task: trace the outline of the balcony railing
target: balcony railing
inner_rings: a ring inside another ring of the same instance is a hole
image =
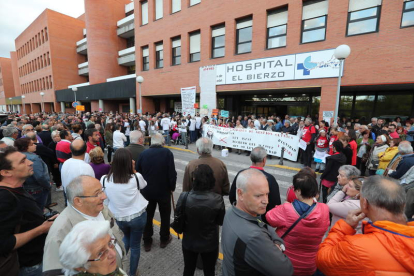
[[[124,66],[130,66],[135,65],[135,46],[119,51],[118,53],[119,57],[118,60],[118,64]]]
[[[79,41],[75,44],[77,44],[77,52],[78,54],[87,55],[87,38],[83,38],[83,39]]]
[[[124,38],[128,38],[133,36],[135,35],[134,31],[135,29],[134,18],[134,14],[132,14],[118,21],[117,24],[118,29],[117,30],[117,35]]]

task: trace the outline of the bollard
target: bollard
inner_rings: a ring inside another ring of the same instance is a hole
[[[282,147],[281,151],[280,162],[279,160],[279,165],[283,165],[283,159],[285,148],[286,147]]]

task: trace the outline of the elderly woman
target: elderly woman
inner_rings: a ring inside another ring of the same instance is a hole
[[[356,177],[359,177],[361,174],[360,170],[359,170],[355,167],[351,165],[344,165],[339,168],[338,172],[337,181],[336,185],[334,186],[330,194],[328,195],[327,199],[328,203],[330,199],[338,192],[342,190],[344,186],[348,184],[350,180]]]
[[[101,275],[122,276],[127,275],[123,270],[117,267],[117,264],[115,248],[115,240],[112,239],[109,233],[110,229],[110,225],[109,221],[94,221],[87,220],[77,223],[64,239],[59,249],[59,255],[60,261],[63,267],[64,276],[80,275],[84,276],[91,275]]]
[[[381,175],[383,175],[385,171],[389,164],[399,152],[399,151],[398,147],[401,140],[402,139],[396,138],[395,139],[391,139],[389,143],[389,147],[384,151],[386,152],[379,153],[379,163],[378,168],[376,172],[376,174]]]
[[[369,158],[367,162],[367,166],[370,175],[375,175],[379,165],[380,153],[384,153],[388,147],[389,147],[387,143],[389,139],[388,138],[387,136],[383,134],[378,136],[374,145],[373,149],[371,150]]]
[[[313,275],[316,270],[316,265],[315,260],[318,249],[323,237],[329,226],[329,209],[325,204],[317,202],[315,198],[318,193],[318,185],[316,179],[313,175],[305,173],[297,173],[293,179],[293,187],[297,198],[291,203],[287,202],[278,206],[266,213],[266,218],[269,225],[277,228],[276,233],[283,239],[286,246],[286,251],[284,252],[290,259],[294,268],[295,275]],[[293,225],[299,220],[299,221],[294,227]]]
[[[284,125],[283,127],[282,125],[281,132],[284,133],[289,134],[293,131],[291,125],[290,121],[289,120],[285,120]]]
[[[363,183],[363,179],[359,177],[354,177],[343,187],[342,191],[337,192],[331,199],[327,204],[329,208],[330,213],[332,214],[332,218],[331,227],[339,220],[347,217],[349,211],[357,209],[360,209],[360,193]],[[360,222],[356,229],[357,233],[361,234],[362,221]]]
[[[223,197],[213,191],[215,184],[214,172],[208,164],[200,164],[194,171],[192,175],[193,181],[193,186],[192,190],[181,194],[177,203],[177,212],[179,213],[185,207],[185,226],[182,247],[184,259],[184,276],[190,276],[194,275],[198,256],[200,255],[203,262],[204,275],[211,276],[215,276],[215,266],[219,249],[219,225],[222,225],[225,213],[225,207]]]
[[[18,151],[26,155],[27,159],[33,162],[33,168],[34,174],[25,180],[23,187],[26,191],[33,196],[37,204],[42,211],[45,207],[48,194],[51,187],[50,182],[50,178],[48,168],[46,164],[39,156],[35,154],[36,149],[36,145],[31,139],[27,138],[20,138],[14,142],[14,146],[16,147]]]
[[[105,164],[104,159],[104,154],[101,148],[99,147],[95,147],[89,152],[90,160],[90,164],[95,173],[95,178],[99,180],[100,180],[103,175],[108,174],[111,167],[109,164]]]

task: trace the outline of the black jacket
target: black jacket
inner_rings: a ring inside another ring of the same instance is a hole
[[[265,216],[268,211],[272,209],[277,205],[280,205],[281,203],[280,195],[279,186],[275,178],[270,174],[263,170],[259,170],[266,176],[269,186],[269,188],[268,203],[266,207],[266,213],[261,216],[262,220],[267,223],[266,217]],[[236,181],[238,176],[243,170],[238,172],[238,173],[234,179],[229,193],[229,199],[231,204],[234,205],[235,202],[236,204]]]
[[[185,209],[185,226],[182,244],[185,249],[195,252],[210,252],[218,249],[219,245],[219,225],[222,225],[225,213],[225,206],[222,196],[212,191],[193,191],[188,192]],[[181,212],[181,208],[183,207],[183,200],[187,192],[182,192],[177,203],[177,212]]]
[[[326,166],[324,172],[321,177],[321,180],[325,179],[329,181],[336,182],[337,180],[338,172],[340,167],[346,163],[346,156],[342,153],[338,153],[340,154],[335,154],[326,158]]]
[[[142,195],[148,200],[163,199],[170,196],[170,192],[175,190],[176,185],[177,175],[175,168],[174,158],[173,154],[170,150],[159,145],[154,145],[141,153],[136,164],[136,171],[142,174],[147,183],[147,186],[141,190]]]
[[[49,169],[49,171],[52,169],[54,164],[58,164],[57,158],[56,157],[56,153],[50,148],[43,144],[37,143],[36,144],[36,149],[35,153],[40,156],[43,161],[45,162]],[[48,145],[51,143],[47,144]]]
[[[344,148],[343,153],[345,155],[346,159],[346,165],[350,165],[352,164],[352,160],[353,152],[350,146],[351,145],[348,145]]]
[[[292,127],[290,126],[288,127],[282,126],[282,133],[286,133],[293,134],[294,131]]]
[[[38,135],[41,139],[44,146],[47,146],[53,141],[51,136],[51,132],[49,131],[42,131],[38,133]]]

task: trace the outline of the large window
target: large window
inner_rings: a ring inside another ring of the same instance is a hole
[[[249,17],[244,19],[238,20],[236,26],[237,30],[236,37],[236,54],[240,54],[247,53],[251,52],[252,48],[252,17]]]
[[[347,36],[348,36],[378,32],[379,28],[379,22],[381,2],[383,0],[368,0],[364,1],[356,0],[350,0],[349,5],[348,21],[347,30]]]
[[[181,63],[181,38],[179,37],[172,39],[172,65],[180,65]]]
[[[155,44],[156,56],[156,64],[155,68],[163,68],[163,46],[162,42],[160,43]]]
[[[217,58],[226,56],[225,55],[225,25],[221,25],[219,26],[213,27],[212,32],[212,58]]]
[[[142,70],[144,71],[148,71],[149,69],[149,50],[148,46],[142,48],[142,62],[143,62],[142,66]]]
[[[190,34],[190,62],[193,62],[200,61],[200,32],[198,31]]]
[[[148,24],[148,1],[142,1],[141,4],[141,24],[144,25]]]
[[[267,23],[267,49],[282,47],[286,46],[286,41],[287,23],[288,13],[287,8],[282,8],[284,9],[279,9],[268,12]]]
[[[326,36],[327,17],[328,11],[328,1],[308,1],[304,2],[303,8],[302,19],[302,36],[301,43],[307,43],[321,41],[325,40]]]
[[[156,0],[155,3],[155,20],[161,19],[163,16],[163,0]]]
[[[403,10],[402,18],[401,27],[407,27],[414,26],[414,1],[409,1],[405,0]]]
[[[126,39],[127,41],[127,48],[129,48],[135,46],[135,36],[133,36],[131,37]]]
[[[171,1],[172,8],[171,13],[173,13],[177,12],[181,10],[181,0],[171,0],[172,2]]]
[[[190,6],[192,6],[200,3],[202,1],[200,0],[190,0]]]

